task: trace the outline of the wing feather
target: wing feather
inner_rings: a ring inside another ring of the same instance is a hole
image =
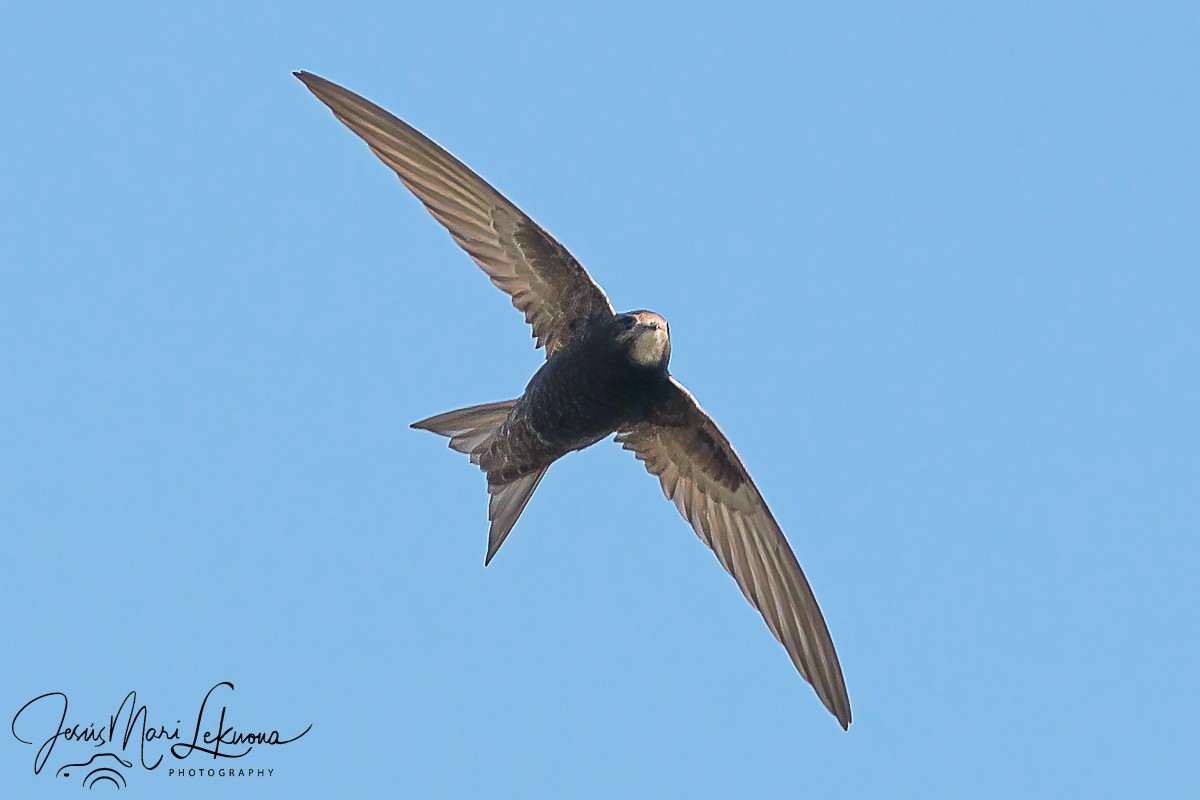
[[[295,75],[392,170],[498,287],[510,295],[514,306],[524,314],[540,347],[545,346],[548,356],[571,340],[586,320],[615,313],[605,294],[573,256],[545,230],[451,154],[400,119],[354,93],[311,73],[299,72]]]
[[[651,473],[659,477],[665,495],[672,500],[760,614],[775,637],[783,644],[800,674],[812,685],[821,701],[846,729],[851,721],[850,703],[834,645],[812,590],[790,546],[738,455],[718,427],[684,388],[672,379],[672,392],[654,419],[628,427],[617,434],[617,441],[636,455]]]

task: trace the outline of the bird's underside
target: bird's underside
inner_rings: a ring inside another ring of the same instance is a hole
[[[827,708],[846,729],[852,720],[849,700],[834,646],[816,599],[784,535],[732,445],[686,389],[669,374],[670,339],[665,320],[651,312],[615,313],[606,295],[568,251],[535,222],[444,149],[401,120],[359,96],[318,76],[301,72],[295,75],[385,162],[524,315],[547,358],[520,398],[448,412],[413,424],[450,438],[450,447],[467,455],[488,474],[490,531],[487,561],[491,560],[520,515],[549,466],[565,453],[588,446],[611,434],[659,479],[663,491],[735,580]]]

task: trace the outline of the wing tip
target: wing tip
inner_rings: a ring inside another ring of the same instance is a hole
[[[335,94],[334,90],[343,88],[316,74],[303,70],[295,70],[291,73],[306,86],[305,87],[324,101],[324,96]]]
[[[852,720],[852,713],[848,696],[845,692],[843,687],[842,692],[833,694],[830,702],[825,704],[827,709],[835,718],[844,731],[848,731]],[[824,703],[824,696],[820,697]]]

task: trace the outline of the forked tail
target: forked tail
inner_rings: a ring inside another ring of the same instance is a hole
[[[452,449],[468,455],[473,463],[479,464],[482,453],[508,416],[516,401],[508,400],[446,412],[412,424],[412,428],[427,430],[449,438],[449,445]],[[518,519],[548,468],[548,464],[507,480],[499,480],[495,473],[488,473],[489,509],[490,530],[485,565],[490,562]]]

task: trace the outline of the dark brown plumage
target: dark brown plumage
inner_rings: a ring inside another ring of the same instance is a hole
[[[524,315],[548,357],[519,398],[440,414],[412,425],[449,437],[451,447],[470,456],[488,475],[490,533],[486,562],[491,560],[520,515],[549,466],[566,453],[587,447],[613,434],[660,480],[664,492],[735,580],[827,708],[848,728],[851,718],[849,700],[834,646],[814,595],[784,535],[733,447],[688,391],[669,374],[670,340],[667,322],[649,310],[617,314],[604,293],[572,255],[536,223],[444,149],[401,120],[355,94],[317,76],[301,72],[295,75],[385,162]]]

